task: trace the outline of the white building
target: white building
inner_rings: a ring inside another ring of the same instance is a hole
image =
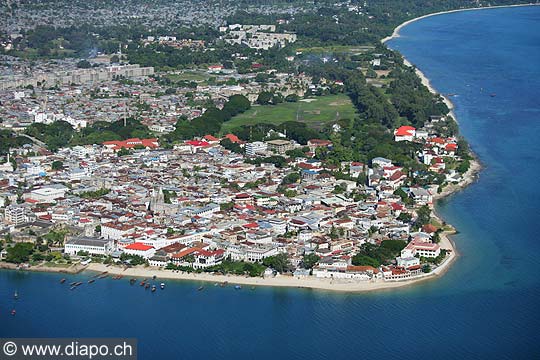
[[[125,254],[134,255],[140,256],[146,259],[148,259],[155,255],[156,250],[154,247],[138,242],[126,246],[123,250]]]
[[[247,156],[254,156],[267,150],[267,145],[265,142],[257,141],[255,142],[247,143],[245,146]]]
[[[86,252],[92,255],[107,255],[111,254],[114,250],[114,243],[112,240],[106,239],[87,237],[77,237],[67,240],[64,246],[64,252],[69,255],[76,255],[82,251]]]
[[[24,207],[20,205],[11,205],[5,208],[5,222],[11,224],[17,225],[25,223],[27,220],[26,214],[25,207]]]
[[[24,199],[31,199],[41,203],[53,203],[56,199],[63,198],[68,188],[62,185],[56,184],[33,190],[29,193],[25,194]]]

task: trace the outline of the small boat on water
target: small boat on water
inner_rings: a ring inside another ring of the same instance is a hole
[[[214,283],[214,285],[216,288],[219,284],[218,283]]]
[[[489,95],[492,97],[496,97],[496,93],[493,93]]]
[[[71,285],[70,290],[73,290],[77,288],[77,286],[72,286]]]
[[[11,314],[12,316],[16,315],[16,310],[14,309],[11,310]]]
[[[134,285],[134,283],[135,283],[137,279],[133,278],[131,279],[130,280],[130,285]]]
[[[150,284],[147,283],[144,288],[145,288],[145,290],[149,288],[150,288]]]
[[[239,290],[243,288],[242,287],[241,285],[235,285],[234,289],[235,287],[235,290]]]
[[[77,286],[79,286],[83,284],[82,282],[78,282],[74,285]]]
[[[155,280],[156,280],[156,275],[153,275],[152,279]]]
[[[204,290],[204,286],[200,286],[198,289],[198,291],[200,291]]]
[[[70,282],[70,286],[75,286],[76,282],[72,282],[71,284]]]
[[[229,282],[225,281],[219,285],[222,287],[224,287],[228,285],[228,283]]]
[[[103,275],[99,275],[98,278],[99,279],[103,279],[108,277],[110,275],[106,274],[101,274]]]
[[[255,290],[255,286],[251,286],[251,290]]]
[[[63,277],[60,281],[61,284],[65,283],[66,279],[64,278]]]
[[[161,289],[163,290],[165,287],[165,283],[161,283],[160,286]]]
[[[156,289],[156,285],[152,285],[151,292],[155,292],[157,288]]]
[[[147,279],[145,279],[140,282],[140,286],[144,286],[146,283]]]
[[[88,284],[94,283],[95,281],[95,279],[90,279],[89,281],[88,279]]]
[[[18,291],[15,291],[14,295],[14,299],[18,300],[17,299],[19,298]]]

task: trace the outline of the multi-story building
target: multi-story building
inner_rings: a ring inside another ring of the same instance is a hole
[[[69,239],[65,244],[64,247],[64,253],[71,255],[76,255],[82,251],[86,252],[92,255],[107,255],[111,254],[114,250],[114,241],[109,239],[105,239],[89,237],[77,237]]]
[[[20,205],[11,205],[5,208],[5,219],[6,223],[11,224],[17,225],[25,223],[27,220],[25,207]]]

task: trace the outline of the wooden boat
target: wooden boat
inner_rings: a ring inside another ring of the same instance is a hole
[[[66,279],[64,278],[63,277],[60,281],[61,284],[65,283]]]
[[[94,283],[95,281],[95,279],[90,279],[89,281],[88,279],[88,284]]]
[[[200,286],[198,289],[198,291],[200,291],[204,290],[204,286]]]
[[[72,282],[71,284],[70,282],[70,286],[75,286],[76,282]]]

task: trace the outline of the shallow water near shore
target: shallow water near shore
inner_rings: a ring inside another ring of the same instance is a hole
[[[422,70],[440,92],[458,94],[452,98],[461,129],[485,167],[477,183],[439,203],[437,212],[461,232],[453,238],[461,255],[444,277],[409,287],[359,294],[345,294],[305,289],[258,287],[254,290],[215,286],[196,282],[166,281],[167,287],[152,294],[138,285],[131,286],[126,278],[119,280],[103,279],[86,285],[90,274],[70,275],[0,271],[0,337],[138,337],[140,359],[275,359],[328,359],[416,357],[442,359],[468,358],[528,359],[540,356],[540,345],[537,340],[540,318],[540,243],[536,226],[540,221],[538,179],[540,175],[540,17],[540,6],[463,12],[426,18],[402,29],[400,38],[389,41],[389,46],[400,51]],[[58,281],[63,277],[86,282],[74,291]],[[17,316],[8,315],[12,307],[17,309]],[[19,300],[12,299],[14,290],[19,291]]]

